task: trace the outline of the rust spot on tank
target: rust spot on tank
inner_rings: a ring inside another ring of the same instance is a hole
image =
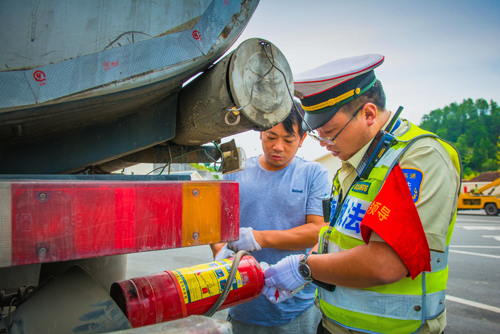
[[[235,26],[240,25],[238,24],[243,24],[249,15],[249,14],[251,7],[251,1],[249,0],[245,0],[241,1],[241,9],[238,13],[233,14],[229,22],[224,28],[220,35],[222,38],[226,39],[229,35]]]
[[[179,25],[155,37],[158,37],[172,34],[177,33],[188,30],[192,30],[201,17],[202,16],[197,16],[199,17],[194,18]]]

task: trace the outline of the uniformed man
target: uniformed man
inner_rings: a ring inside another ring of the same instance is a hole
[[[307,114],[302,126],[324,147],[343,162],[335,178],[331,198],[330,226],[321,230],[317,251],[321,254],[290,255],[265,271],[267,299],[279,301],[290,297],[305,284],[312,282],[318,284],[316,304],[322,311],[322,320],[317,333],[441,333],[446,325],[445,294],[448,271],[448,249],[456,216],[456,209],[461,178],[460,158],[454,147],[430,133],[399,117],[402,107],[396,113],[386,109],[385,93],[379,80],[375,78],[374,69],[383,63],[385,57],[371,54],[335,61],[295,76],[295,89]]]

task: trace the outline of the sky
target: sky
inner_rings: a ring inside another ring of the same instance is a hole
[[[346,1],[324,0],[309,1],[287,0],[261,0],[250,21],[233,48],[248,38],[264,38],[280,49],[287,59],[293,74],[297,74],[337,59],[372,53],[385,55],[385,62],[375,70],[376,77],[382,82],[387,98],[387,110],[395,111],[400,106],[405,107],[401,116],[418,125],[423,115],[454,102],[460,103],[466,98],[493,100],[500,103],[500,1],[496,0],[433,0],[370,0]],[[260,154],[262,150],[258,132],[250,131],[226,139],[235,139],[237,145],[244,148],[248,157]],[[308,137],[297,155],[311,160],[329,153]]]

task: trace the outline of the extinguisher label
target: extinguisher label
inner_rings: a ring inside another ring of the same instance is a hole
[[[172,271],[177,279],[182,290],[184,301],[186,304],[217,295],[219,295],[227,284],[227,280],[232,262],[226,259],[223,260],[175,270]],[[231,290],[232,290],[242,287],[243,284],[239,270],[237,271],[235,279],[232,283]]]

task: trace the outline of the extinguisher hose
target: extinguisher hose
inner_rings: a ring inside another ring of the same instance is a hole
[[[251,255],[247,252],[243,250],[237,253],[233,261],[228,277],[227,282],[219,297],[212,307],[203,315],[210,317],[217,312],[220,307],[224,302],[228,295],[231,289],[232,283],[234,281],[241,258],[245,255]]]

